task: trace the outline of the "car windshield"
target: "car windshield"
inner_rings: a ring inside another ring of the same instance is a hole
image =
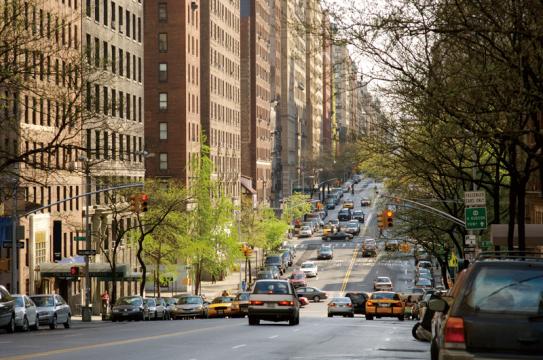
[[[413,288],[412,290],[411,288],[411,293],[419,294],[423,294],[424,292],[424,290],[419,288]]]
[[[24,300],[22,296],[18,296],[14,297],[16,302],[16,306],[18,307],[22,307],[26,306],[24,304]]]
[[[189,296],[185,297],[182,297],[178,299],[177,303],[178,305],[189,304],[202,304],[203,301],[202,298],[195,296]]]
[[[224,296],[220,296],[215,298],[212,303],[214,304],[225,303],[230,303],[234,300],[233,299],[232,297]]]
[[[280,263],[281,261],[281,260],[280,256],[271,256],[266,258],[265,263],[268,264]]]
[[[128,305],[141,306],[142,304],[141,298],[137,297],[123,297],[119,299],[118,299],[116,303],[116,305]]]
[[[241,301],[248,301],[249,299],[250,293],[241,293],[236,296],[236,300]]]
[[[33,300],[37,307],[50,307],[54,306],[54,300],[52,296],[38,296],[36,297],[31,297],[32,301]]]
[[[371,295],[371,299],[374,300],[400,300],[400,298],[398,294],[394,293],[388,293],[384,292],[386,293],[374,293]]]
[[[156,306],[156,303],[154,299],[144,299],[144,304],[148,305],[149,306]]]
[[[178,300],[174,298],[165,298],[166,304],[170,305],[174,305],[176,304]]]
[[[477,274],[474,282],[465,302],[467,306],[476,312],[490,312],[523,313],[537,315],[543,315],[543,273],[540,268],[535,267],[533,268],[516,269],[506,268],[501,269],[491,268],[482,268]]]
[[[312,263],[303,263],[301,266],[301,268],[313,268],[314,266],[314,264]]]
[[[271,281],[261,281],[256,283],[254,289],[253,293],[256,294],[291,294],[290,289],[287,283],[283,282]]]
[[[386,283],[390,282],[390,279],[386,277],[379,277],[375,280],[378,282],[388,282]]]
[[[332,252],[332,249],[330,248],[321,248],[319,251],[322,253],[328,253]]]
[[[336,298],[332,298],[330,302],[335,303],[351,303],[351,302],[350,298],[346,297],[340,297]]]
[[[296,273],[291,275],[291,279],[303,279],[305,277],[303,273]]]
[[[421,278],[417,281],[416,285],[422,285],[424,286],[431,285],[431,283],[430,279],[425,278]]]
[[[356,210],[352,213],[356,216],[358,216],[363,214],[363,212],[359,210]]]
[[[361,294],[355,293],[351,293],[346,295],[352,300],[350,301],[359,301],[364,300],[364,295],[360,293]]]
[[[310,230],[310,227],[308,226],[303,226],[302,225],[301,230],[306,230],[304,231],[309,230]]]

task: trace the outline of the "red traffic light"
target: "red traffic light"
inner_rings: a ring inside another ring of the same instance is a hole
[[[146,194],[141,194],[141,198],[140,196],[141,201],[147,201],[149,200],[149,196]]]

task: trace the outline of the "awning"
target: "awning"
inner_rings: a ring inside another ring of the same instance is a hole
[[[39,270],[42,277],[71,278],[70,269],[73,266],[78,266],[82,268],[85,266],[84,262],[66,262],[64,263],[61,262],[57,263],[44,263],[39,265]],[[113,276],[110,265],[107,263],[90,263],[89,268],[90,276],[104,280],[111,280]],[[125,264],[118,264],[116,267],[115,276],[117,280],[125,280],[141,278],[141,274],[132,272],[129,271],[129,265]]]
[[[543,246],[543,224],[525,224],[526,232],[526,246],[529,247]],[[507,246],[508,224],[491,224],[490,229],[490,239],[494,245],[499,246]],[[518,243],[518,227],[519,226],[515,225],[514,236],[514,242],[516,246]]]
[[[252,186],[252,182],[250,178],[247,178],[242,176],[240,179],[241,184],[249,193],[253,194],[253,195],[257,193],[255,189]]]

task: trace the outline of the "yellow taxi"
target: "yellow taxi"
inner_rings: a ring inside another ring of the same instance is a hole
[[[405,305],[398,293],[387,291],[379,291],[371,294],[365,305],[365,316],[367,320],[373,320],[374,317],[397,317],[400,321],[404,320]]]
[[[353,209],[354,207],[354,202],[351,200],[345,200],[343,203],[343,208]]]
[[[334,228],[329,224],[325,224],[322,230],[323,234],[323,236],[325,236],[334,232]]]
[[[231,317],[244,317],[247,315],[248,311],[249,299],[250,293],[248,292],[242,292],[238,294],[237,295],[232,303],[231,308]]]
[[[232,315],[232,302],[234,301],[234,297],[230,296],[220,296],[216,297],[208,307],[208,318],[219,317],[224,317]]]

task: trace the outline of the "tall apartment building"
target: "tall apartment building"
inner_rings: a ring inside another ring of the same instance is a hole
[[[242,175],[249,178],[260,202],[268,202],[271,195],[271,190],[273,135],[276,120],[271,118],[270,100],[271,96],[270,69],[270,17],[268,0],[241,0],[240,32],[241,44],[241,148],[241,165]]]
[[[211,157],[214,164],[214,176],[220,183],[222,193],[239,202],[241,191],[240,187],[241,165],[241,139],[240,128],[241,124],[240,109],[240,0],[201,0],[200,5],[200,109],[202,129],[205,136],[203,142],[210,147]]]
[[[322,49],[322,69],[323,67],[322,85],[322,152],[326,154],[336,154],[332,150],[333,129],[335,131],[332,121],[333,117],[332,105],[333,101],[333,78],[332,49],[331,30],[329,18],[328,14],[323,14]]]
[[[161,0],[160,2],[146,1],[144,5],[145,19],[144,38],[145,42],[145,93],[146,107],[145,120],[146,150],[156,155],[146,160],[147,175],[152,177],[175,178],[188,185],[190,178],[190,170],[194,159],[200,151],[201,134],[200,71],[200,54],[201,50],[200,33],[200,5],[198,0],[167,1]]]
[[[281,0],[281,95],[279,105],[281,124],[281,143],[282,185],[283,197],[291,194],[294,187],[302,187],[304,180],[304,170],[302,160],[302,129],[306,115],[306,96],[305,92],[306,80],[306,44],[305,33],[292,24],[303,24],[305,20],[305,1],[295,1]]]
[[[351,79],[352,63],[348,50],[346,46],[341,46],[333,45],[332,50],[332,58],[334,77],[334,108],[337,126],[337,137],[336,154],[338,155],[342,153],[348,140],[348,138],[352,114],[352,83]]]

